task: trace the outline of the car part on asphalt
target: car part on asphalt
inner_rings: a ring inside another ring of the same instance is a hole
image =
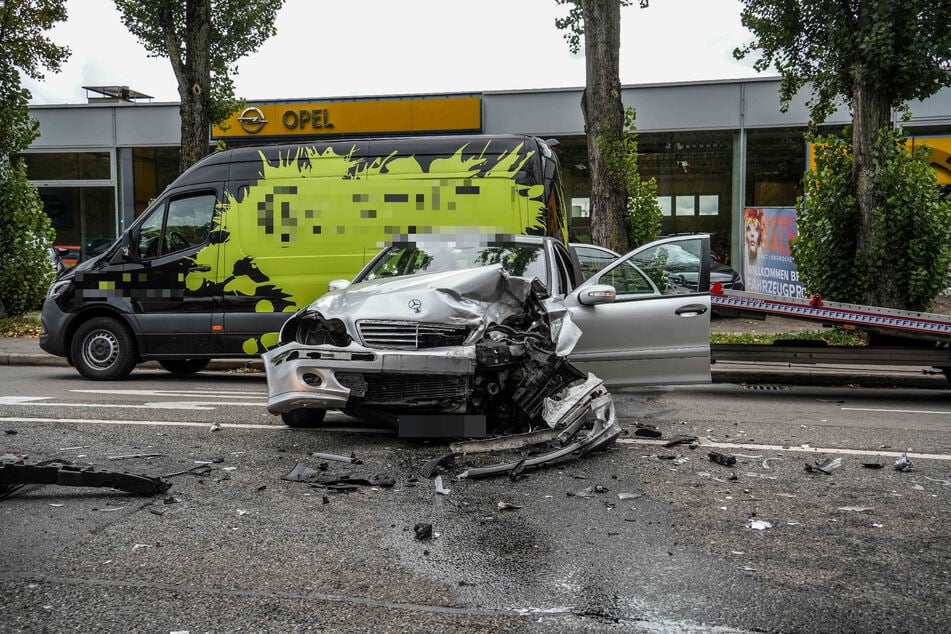
[[[27,462],[22,460],[15,462],[0,462],[0,497],[5,497],[23,486],[33,484],[41,485],[52,484],[62,486],[112,488],[136,495],[147,496],[165,493],[172,485],[159,477],[115,471],[98,471],[90,466],[83,466],[59,460],[53,460],[38,462]]]
[[[381,473],[357,474],[344,474],[336,475],[313,469],[302,463],[297,463],[292,471],[281,478],[286,481],[305,482],[317,485],[322,485],[329,488],[340,487],[345,490],[352,490],[359,486],[370,486],[388,488],[395,485],[395,477]]]
[[[713,451],[708,453],[708,458],[712,461],[725,466],[732,466],[736,464],[736,456]]]

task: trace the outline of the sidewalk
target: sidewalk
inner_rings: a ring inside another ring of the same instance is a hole
[[[935,389],[950,389],[951,385],[941,373],[934,374],[934,368],[910,366],[872,366],[726,362],[713,364],[711,371],[713,383],[740,383],[770,385],[788,385],[892,387]],[[820,330],[819,323],[768,316],[764,321],[742,318],[712,320],[711,331],[717,333],[732,332],[763,334],[789,333]],[[40,348],[38,338],[22,338],[0,337],[0,365],[19,366],[68,366],[65,358],[49,355]],[[260,360],[216,359],[207,368],[211,371],[234,371],[242,369],[264,370]],[[158,362],[146,362],[138,367],[159,368]]]

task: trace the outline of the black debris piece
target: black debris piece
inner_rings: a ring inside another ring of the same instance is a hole
[[[427,540],[432,538],[433,530],[432,524],[426,523],[417,523],[413,528],[416,540]]]
[[[901,457],[897,460],[894,466],[895,470],[902,472],[914,471],[914,467],[911,461],[907,456],[907,453],[903,453]]]
[[[654,425],[638,423],[636,423],[636,427],[633,433],[634,436],[652,438],[660,438],[662,434]]]
[[[395,486],[395,477],[381,473],[357,474],[332,474],[309,468],[302,463],[298,463],[291,472],[282,477],[283,480],[323,485],[334,490],[353,490],[358,486],[374,486],[384,488]]]
[[[885,461],[880,458],[866,458],[861,463],[862,467],[872,469],[882,469],[885,465]]]
[[[13,429],[9,429],[5,430],[5,432],[6,435],[15,435],[19,432],[17,430]]]
[[[732,466],[736,464],[736,456],[729,454],[713,451],[708,453],[709,460],[724,466]]]
[[[695,436],[685,435],[678,435],[673,437],[664,443],[664,447],[671,447],[676,446],[682,444],[687,444],[695,442],[699,439]]]
[[[428,479],[450,467],[454,463],[456,455],[455,453],[450,453],[429,461],[422,466],[419,473],[421,477]]]
[[[0,463],[0,498],[6,492],[11,492],[25,485],[33,484],[42,485],[52,484],[62,486],[112,488],[136,495],[148,496],[163,493],[171,487],[170,483],[158,477],[115,471],[99,471],[90,466],[84,466],[57,460],[50,460],[41,462],[31,462],[21,461]]]

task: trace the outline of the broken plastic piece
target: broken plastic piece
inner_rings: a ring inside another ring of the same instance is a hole
[[[753,530],[764,530],[772,528],[774,526],[769,522],[761,520],[756,520],[750,519],[748,522],[748,527]]]
[[[894,466],[895,470],[902,472],[906,472],[914,470],[914,467],[911,461],[907,456],[907,453],[903,453],[901,457],[897,460]]]
[[[443,484],[442,476],[436,476],[435,481],[434,479],[436,493],[442,495],[449,495],[450,490],[445,488]]]
[[[40,463],[27,463],[23,461],[0,463],[0,491],[28,484],[53,484],[65,486],[113,488],[137,495],[153,495],[165,492],[171,487],[170,483],[158,477],[114,471],[98,471],[92,468],[53,460]]]
[[[315,452],[311,454],[311,456],[318,459],[334,461],[355,464],[362,464],[361,460],[357,459],[353,453],[349,456],[325,453]]]
[[[880,469],[884,467],[885,463],[883,459],[879,458],[867,458],[862,461],[861,464],[864,468],[875,469]]]
[[[514,504],[502,501],[497,502],[497,507],[499,511],[514,510],[522,509],[521,505]]]
[[[681,444],[685,444],[692,443],[698,440],[697,436],[683,435],[678,435],[673,437],[664,443],[664,447],[671,447],[676,446]]]
[[[433,529],[432,524],[424,523],[417,523],[413,528],[416,540],[427,540],[431,538],[433,533]]]
[[[736,464],[736,456],[713,451],[708,453],[708,458],[712,461],[724,466],[732,466]]]
[[[663,435],[654,425],[637,423],[634,432],[633,431],[634,436],[652,438],[659,438]]]
[[[395,478],[386,474],[377,473],[367,474],[348,474],[334,475],[310,468],[302,463],[298,463],[291,472],[282,477],[283,480],[309,483],[323,485],[340,490],[355,490],[358,485],[367,486],[377,486],[383,488],[395,486]]]
[[[830,458],[820,463],[816,463],[815,465],[805,464],[805,470],[810,473],[819,472],[826,474],[830,474],[842,466],[842,462],[841,458],[838,457],[834,458]]]

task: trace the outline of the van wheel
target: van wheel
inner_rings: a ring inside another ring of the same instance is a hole
[[[321,426],[324,420],[326,413],[326,409],[306,408],[288,411],[281,414],[282,421],[288,426],[292,428],[313,428]]]
[[[176,375],[190,375],[204,370],[210,364],[210,359],[176,359],[174,360],[160,360],[159,363],[164,370]]]
[[[111,317],[96,317],[82,324],[77,330],[71,341],[71,357],[79,373],[86,378],[94,380],[124,379],[131,373],[137,363],[137,352],[132,334],[124,324]]]

